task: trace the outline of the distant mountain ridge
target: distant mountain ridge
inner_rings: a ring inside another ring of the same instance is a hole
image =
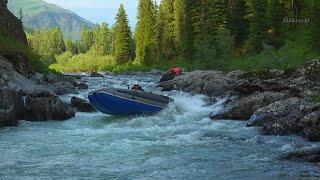
[[[78,40],[81,36],[81,32],[84,27],[92,28],[94,24],[91,22],[81,17],[75,13],[71,11],[52,4],[46,2],[42,0],[9,0],[8,7],[9,10],[12,11],[15,16],[19,17],[20,7],[22,10],[23,17],[22,21],[27,28],[34,29],[50,29],[54,27],[60,27],[63,33],[66,38],[70,38],[74,40]]]

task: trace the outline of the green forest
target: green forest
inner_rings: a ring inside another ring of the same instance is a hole
[[[54,71],[63,72],[108,71],[118,72],[131,71],[147,71],[153,69],[166,69],[172,66],[181,66],[187,69],[211,69],[226,70],[241,69],[249,71],[262,70],[272,68],[284,69],[293,67],[320,56],[320,2],[311,0],[162,0],[160,4],[150,0],[139,0],[137,22],[134,32],[129,25],[128,19],[124,5],[120,5],[116,18],[116,22],[112,27],[105,23],[95,26],[91,29],[83,28],[81,40],[75,41],[64,38],[60,29],[56,28],[47,31],[37,30],[28,33],[28,40],[33,52],[37,54],[42,65]]]

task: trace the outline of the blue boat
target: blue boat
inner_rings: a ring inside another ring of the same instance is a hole
[[[105,114],[118,115],[134,115],[151,114],[155,114],[161,111],[169,105],[171,98],[164,96],[137,90],[132,90],[112,88],[107,89],[103,89],[89,93],[88,97],[91,104],[99,111]]]

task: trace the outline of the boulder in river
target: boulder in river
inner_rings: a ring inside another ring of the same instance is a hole
[[[265,92],[252,94],[252,95],[242,98],[238,100],[232,101],[226,105],[226,110],[221,113],[220,114],[211,116],[212,119],[223,119],[244,120],[249,120],[255,111],[276,101],[281,100],[288,98],[288,95],[284,93],[267,91]]]
[[[229,89],[231,84],[234,83],[234,79],[231,78],[225,75],[223,72],[219,71],[203,71],[197,70],[199,71],[195,71],[179,76],[176,77],[172,80],[166,81],[162,83],[159,84],[158,87],[162,87],[164,92],[165,91],[176,90],[181,90],[187,92],[198,93],[207,95],[212,96],[219,96],[226,93]]]
[[[160,83],[167,81],[172,80],[174,79],[176,75],[174,73],[168,72],[164,74],[163,74],[160,80]]]
[[[74,97],[72,97],[71,100],[71,105],[77,109],[78,111],[83,112],[94,112],[96,111],[91,105],[88,101],[80,98]]]
[[[80,83],[77,85],[77,89],[82,90],[88,89],[90,87],[86,84],[84,83]]]
[[[319,163],[320,161],[320,148],[316,148],[316,149],[305,150],[301,150],[293,152],[290,153],[281,157],[282,160],[286,160],[302,162]]]
[[[2,87],[1,89],[0,87],[0,98],[1,100],[0,105],[10,109],[11,107],[12,106],[13,106],[13,110],[15,114],[16,119],[21,120],[23,120],[25,117],[25,107],[24,103],[23,96],[22,92],[13,90],[6,87]]]
[[[92,72],[90,75],[90,77],[105,77],[101,74],[96,72]]]
[[[5,127],[13,126],[17,126],[19,123],[19,122],[16,117],[16,114],[14,105],[12,104],[11,106],[7,106],[1,105],[0,108],[0,128]]]
[[[254,113],[249,122],[247,126],[262,126],[263,133],[270,135],[286,135],[291,133],[300,134],[300,135],[304,132],[309,135],[304,136],[310,136],[309,140],[318,140],[319,133],[316,133],[318,128],[319,122],[319,114],[314,111],[320,110],[320,105],[308,102],[296,97],[287,99],[275,102],[269,105],[259,109]]]
[[[78,94],[77,90],[76,89],[70,82],[64,81],[65,82],[60,82],[54,83],[54,92],[58,95],[73,94]]]
[[[56,120],[66,120],[71,118],[75,116],[75,112],[66,104],[61,101],[58,96],[57,96],[46,91],[41,91],[43,92],[37,92],[31,95],[27,96],[25,101],[26,107],[26,114],[27,112],[26,120],[31,121],[37,121]]]

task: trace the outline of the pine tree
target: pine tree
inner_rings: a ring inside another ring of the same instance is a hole
[[[212,13],[214,14],[215,18],[215,25],[219,28],[227,29],[228,19],[229,13],[228,0],[215,0],[214,2],[213,0],[214,9]]]
[[[91,47],[94,43],[93,32],[92,32],[86,27],[84,27],[82,31],[82,48],[83,52],[87,52]]]
[[[315,1],[312,3],[312,7],[311,30],[311,44],[312,48],[318,52],[320,52],[320,3]]]
[[[260,52],[262,49],[263,43],[266,41],[267,37],[267,14],[268,0],[251,0],[252,12],[252,16],[250,22],[250,33],[249,37],[251,50],[254,52]]]
[[[190,0],[175,0],[174,4],[175,18],[175,22],[174,20],[175,26],[175,34],[176,48],[178,51],[180,55],[189,59],[191,58],[194,52],[194,42],[192,20],[191,4]]]
[[[283,3],[280,2],[280,0],[270,0],[269,7],[269,11],[268,16],[270,24],[270,30],[271,28],[270,34],[270,38],[271,44],[273,44],[276,48],[280,47],[282,39],[281,38],[281,27],[282,21],[284,17],[284,7]]]
[[[122,64],[130,60],[131,58],[131,35],[130,28],[128,24],[128,18],[124,8],[123,4],[121,4],[116,18],[116,22],[115,29],[116,29],[115,34],[115,57],[116,61],[118,64]]]
[[[138,13],[137,17],[138,21],[137,23],[135,35],[136,43],[136,54],[137,58],[142,64],[146,64],[149,65],[153,63],[153,59],[156,55],[156,45],[157,47],[156,40],[156,8],[154,3],[150,0],[140,0],[139,2],[138,9]]]
[[[61,54],[61,53],[65,52],[66,48],[65,46],[62,32],[60,28],[54,28],[50,33],[50,39],[49,37],[50,41],[50,47],[51,51],[50,52],[55,55]]]
[[[231,19],[230,26],[231,32],[234,36],[235,46],[238,48],[242,46],[247,39],[248,38],[248,34],[249,24],[246,18],[246,17],[248,13],[248,8],[246,2],[246,0],[233,0],[231,6]]]
[[[67,39],[65,43],[66,49],[66,51],[68,51],[72,53],[72,54],[76,54],[76,49],[75,45],[72,41],[71,39]]]
[[[164,23],[164,14],[162,8],[162,6],[160,6],[157,13],[156,26],[156,42],[157,54],[157,58],[158,60],[162,60],[166,57],[164,57],[163,48],[163,41],[164,27],[163,29]]]
[[[163,53],[166,59],[171,60],[175,57],[176,53],[175,48],[175,26],[174,21],[175,17],[174,12],[174,0],[163,0],[161,3],[161,7],[163,15],[162,17],[163,23],[162,50]]]

